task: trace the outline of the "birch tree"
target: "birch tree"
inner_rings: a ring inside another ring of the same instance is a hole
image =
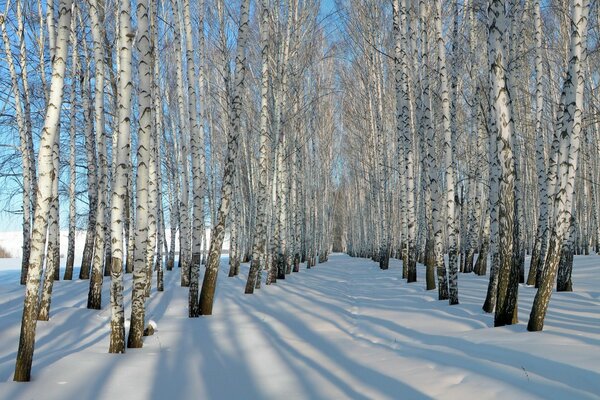
[[[245,294],[252,294],[257,284],[260,269],[263,268],[266,257],[267,233],[267,221],[266,206],[268,195],[268,190],[267,185],[269,136],[268,127],[269,65],[269,32],[268,28],[269,18],[269,8],[267,0],[261,0],[260,7],[260,33],[261,55],[261,92],[260,115],[259,160],[259,167],[258,188],[256,208],[257,221],[256,222],[256,231],[252,249],[252,259],[245,289]]]
[[[434,18],[436,38],[438,54],[438,63],[441,93],[442,109],[442,123],[444,134],[444,153],[446,188],[446,210],[449,260],[449,304],[458,304],[458,264],[456,242],[455,209],[455,178],[453,152],[453,133],[451,129],[450,100],[448,85],[448,78],[446,70],[446,54],[445,43],[442,34],[441,11],[441,4],[440,0],[435,0],[435,13]]]
[[[535,93],[536,97],[535,120],[536,144],[536,164],[540,202],[538,214],[538,221],[534,247],[531,258],[529,272],[527,282],[528,285],[536,285],[537,281],[537,271],[545,261],[541,258],[541,251],[542,243],[547,242],[548,234],[548,188],[546,158],[546,140],[543,128],[543,111],[544,101],[543,84],[542,80],[544,75],[542,48],[543,44],[542,37],[542,23],[540,5],[539,0],[534,0],[535,52]]]
[[[235,172],[235,161],[237,156],[242,107],[242,99],[245,79],[246,61],[245,51],[248,38],[249,0],[242,0],[240,8],[240,23],[238,33],[238,45],[235,64],[235,78],[232,105],[232,114],[229,121],[230,125],[228,140],[227,155],[225,163],[223,181],[221,191],[221,199],[217,219],[211,233],[211,241],[208,258],[199,301],[200,305],[200,315],[211,315],[214,300],[214,296],[219,268],[220,256],[225,233],[225,225],[231,202],[232,185]]]
[[[188,91],[188,112],[191,140],[193,193],[192,252],[190,271],[189,306],[189,317],[199,317],[198,300],[198,289],[199,271],[201,259],[201,251],[202,237],[204,233],[204,196],[203,191],[205,178],[203,173],[205,160],[203,156],[204,152],[204,139],[202,122],[198,123],[197,106],[196,100],[197,96],[195,74],[196,76],[193,47],[193,39],[191,26],[190,7],[189,0],[183,0],[183,12],[186,42],[187,73]],[[199,4],[200,26],[203,27],[204,1],[200,0]],[[200,36],[204,35],[203,28],[201,28]]]
[[[17,34],[20,46],[20,65],[23,90],[22,92],[18,80],[18,75],[14,63],[10,40],[6,26],[6,15],[1,19],[0,24],[8,68],[10,75],[17,126],[19,131],[21,160],[22,160],[23,190],[22,200],[23,204],[22,234],[23,240],[23,247],[20,282],[23,286],[26,281],[31,248],[32,220],[32,213],[34,205],[34,199],[36,184],[36,173],[33,146],[29,91],[26,57],[25,33],[21,1],[16,2],[17,10]],[[6,5],[7,14],[10,7],[10,0]]]
[[[67,60],[72,0],[61,0],[59,4],[58,34],[56,38],[56,45],[52,65],[52,77],[48,103],[40,143],[38,155],[38,182],[35,211],[32,235],[32,246],[28,270],[19,344],[17,352],[14,381],[30,381],[34,347],[37,316],[39,307],[38,300],[39,287],[42,273],[45,241],[52,194],[52,184],[53,176],[57,174],[54,168],[53,159],[53,145],[56,140],[63,97],[64,80]]]
[[[410,80],[408,70],[408,54],[402,43],[407,43],[407,1],[393,0],[394,18],[395,46],[395,66],[397,125],[398,136],[402,138],[404,144],[406,183],[407,234],[406,245],[408,253],[407,282],[415,282],[417,278],[416,232],[415,207],[415,181],[413,149],[414,125],[411,115],[411,100],[409,94]]]
[[[76,18],[77,10],[74,4],[71,25],[71,45],[72,49],[71,68],[70,104],[69,121],[69,207],[68,230],[68,247],[64,278],[66,280],[71,280],[73,271],[75,254],[76,202],[76,181],[77,177],[76,170],[76,132],[77,128],[76,113],[77,109],[76,96],[76,83],[81,72],[79,68],[79,57],[77,49]]]
[[[132,296],[132,306],[130,328],[127,344],[128,348],[140,348],[144,345],[142,340],[144,328],[146,287],[148,277],[147,273],[148,263],[147,257],[148,247],[149,168],[151,153],[151,134],[153,121],[152,108],[152,84],[153,70],[149,12],[150,0],[142,0],[137,5],[136,16],[138,23],[138,38],[136,42],[136,46],[140,59],[138,67],[139,83],[138,90],[139,118],[136,179],[136,229],[134,255],[134,270]],[[129,58],[121,60],[121,74],[120,81],[123,93],[128,95],[127,102],[130,98],[131,88],[131,53],[123,54]],[[119,128],[126,132],[130,130],[128,114],[130,107],[124,108]],[[122,21],[120,26],[129,28],[129,17],[126,11],[129,7],[124,7],[121,12],[121,16],[127,15],[127,21]],[[122,38],[122,40],[131,40],[131,35]]]
[[[543,329],[544,321],[555,280],[561,255],[562,248],[567,236],[571,222],[576,170],[577,170],[582,127],[582,115],[584,84],[584,79],[581,61],[586,48],[583,40],[587,27],[589,8],[589,2],[585,0],[574,0],[571,7],[571,23],[570,50],[567,74],[563,84],[564,108],[562,118],[564,123],[560,125],[561,129],[558,133],[560,138],[557,167],[557,177],[559,181],[555,195],[552,199],[554,212],[553,217],[553,228],[549,241],[548,252],[546,256],[543,274],[532,307],[528,324],[528,331],[539,331]]]
[[[505,11],[505,4],[503,0],[490,0],[488,7],[488,56],[490,68],[490,94],[491,104],[492,134],[497,131],[497,139],[499,167],[499,243],[498,291],[494,326],[501,326],[517,322],[517,308],[518,270],[513,258],[515,205],[514,191],[515,181],[515,168],[512,149],[513,145],[512,103],[505,73],[506,69],[506,51],[503,40],[504,35],[508,24]]]
[[[89,279],[89,277],[95,243],[96,221],[98,198],[98,184],[96,143],[94,135],[94,130],[95,118],[92,105],[92,97],[90,87],[90,65],[88,47],[85,40],[83,41],[85,64],[83,68],[83,78],[80,90],[81,90],[82,105],[85,123],[85,131],[84,135],[87,166],[88,219],[85,241],[79,275],[79,279]],[[92,6],[90,6],[90,15],[92,12]],[[97,75],[97,79],[102,78]]]
[[[105,260],[104,258],[106,245],[105,240],[106,222],[106,213],[108,194],[108,161],[106,148],[104,108],[105,104],[105,52],[104,37],[101,24],[104,20],[104,0],[95,0],[90,2],[90,14],[92,22],[92,33],[94,53],[95,77],[94,104],[94,130],[96,134],[96,144],[99,168],[98,185],[98,200],[96,213],[95,240],[91,270],[87,307],[91,309],[101,309],[101,302],[102,272]]]

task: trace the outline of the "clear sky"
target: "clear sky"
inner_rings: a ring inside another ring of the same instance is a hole
[[[321,9],[324,14],[326,14],[332,11],[335,7],[334,0],[322,0],[321,5]]]

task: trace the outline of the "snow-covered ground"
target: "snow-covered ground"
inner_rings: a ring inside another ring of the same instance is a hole
[[[153,293],[148,303],[148,318],[157,322],[156,335],[146,338],[144,348],[121,355],[107,355],[109,330],[108,285],[104,286],[102,311],[86,310],[87,281],[56,282],[50,322],[39,322],[31,383],[13,383],[12,379],[22,305],[23,288],[18,285],[19,259],[3,260],[0,269],[0,399],[332,399],[600,399],[600,256],[576,257],[573,293],[554,293],[543,333],[529,333],[525,328],[535,289],[521,286],[519,308],[521,323],[512,327],[492,328],[493,317],[480,311],[488,278],[460,274],[460,305],[452,306],[437,300],[437,291],[424,291],[424,271],[420,266],[418,283],[407,285],[401,278],[400,262],[394,260],[389,271],[381,271],[373,261],[332,254],[329,262],[294,275],[251,296],[242,294],[248,265],[243,265],[241,277],[227,279],[224,257],[213,316],[187,319],[187,291],[179,286],[179,270],[166,273],[166,292]],[[129,312],[130,276],[126,280],[127,316]]]

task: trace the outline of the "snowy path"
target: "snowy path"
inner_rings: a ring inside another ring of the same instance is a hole
[[[469,275],[460,275],[460,305],[451,307],[437,300],[437,291],[425,292],[423,270],[419,268],[419,283],[408,285],[401,279],[400,262],[393,260],[389,271],[380,271],[372,261],[334,254],[328,262],[308,271],[304,269],[276,285],[262,289],[252,296],[242,294],[246,276],[229,278],[221,271],[213,316],[191,320],[187,318],[187,290],[178,287],[179,271],[167,273],[166,293],[153,293],[148,305],[149,317],[159,324],[155,335],[146,339],[144,348],[121,355],[107,355],[109,310],[91,311],[84,308],[88,282],[58,282],[50,322],[38,324],[38,340],[34,357],[33,382],[21,385],[11,382],[23,296],[16,271],[0,271],[0,399],[326,399],[515,398],[600,399],[600,278],[596,277],[600,257],[576,258],[574,293],[554,294],[544,333],[527,333],[525,327],[534,290],[522,286],[520,296],[520,325],[492,329],[492,316],[480,312],[488,279]],[[104,305],[109,297],[105,284]]]

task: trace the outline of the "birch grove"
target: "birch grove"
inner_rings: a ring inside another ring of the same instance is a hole
[[[30,380],[37,320],[52,320],[52,290],[64,265],[64,280],[81,279],[88,289],[87,309],[110,308],[108,352],[121,353],[142,346],[149,329],[146,302],[171,290],[185,290],[188,307],[181,314],[193,319],[215,313],[219,279],[244,279],[244,294],[269,295],[273,285],[289,285],[326,261],[332,252],[344,252],[382,270],[402,268],[403,284],[420,285],[451,306],[460,308],[461,278],[473,272],[488,288],[480,300],[484,313],[494,313],[494,327],[525,322],[529,331],[542,331],[553,293],[577,289],[572,273],[576,256],[595,257],[600,245],[600,126],[598,122],[598,3],[585,0],[434,0],[345,0],[328,3],[315,0],[220,0],[120,1],[90,0],[76,4],[68,0],[37,2],[10,0],[1,11],[0,87],[6,100],[1,113],[3,144],[0,148],[0,178],[6,188],[0,194],[22,229],[21,280],[25,290],[22,324],[14,380]],[[520,292],[536,293],[530,314],[517,316]],[[110,299],[102,299],[104,280],[109,280]],[[169,276],[176,276],[179,288],[169,287]],[[132,287],[131,309],[124,294]],[[69,232],[61,245],[61,229]],[[218,276],[228,266],[228,277]]]

